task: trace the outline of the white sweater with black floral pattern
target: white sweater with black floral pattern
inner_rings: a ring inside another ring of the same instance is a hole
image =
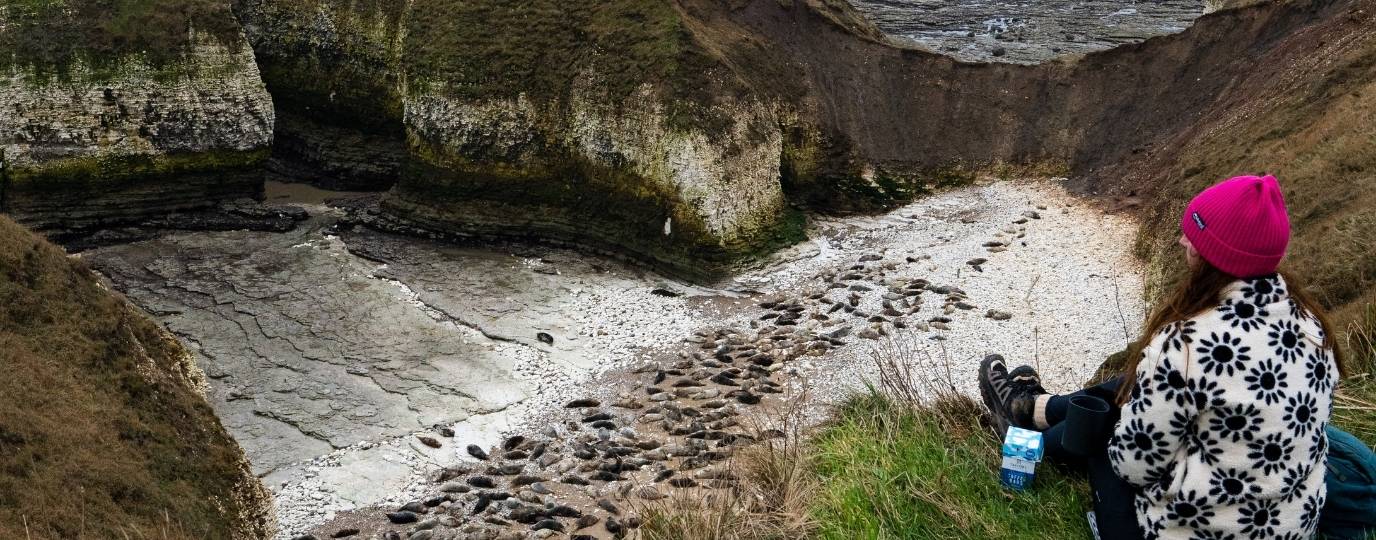
[[[1140,361],[1132,397],[1124,407],[1109,448],[1109,458],[1120,477],[1141,489],[1136,501],[1138,519],[1148,539],[1305,539],[1313,537],[1325,498],[1326,426],[1337,376],[1333,352],[1323,347],[1323,330],[1318,321],[1289,297],[1284,280],[1276,275],[1236,282],[1224,290],[1222,302],[1215,308],[1186,321],[1169,325],[1152,338]]]

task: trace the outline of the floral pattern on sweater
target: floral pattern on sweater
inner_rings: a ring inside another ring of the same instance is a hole
[[[1140,489],[1136,502],[1138,518],[1148,540],[1312,538],[1324,500],[1327,442],[1324,430],[1329,418],[1337,373],[1333,352],[1325,347],[1322,325],[1289,296],[1283,278],[1274,275],[1235,282],[1224,290],[1220,305],[1191,319],[1166,326],[1145,346],[1137,370],[1137,380],[1110,442],[1109,457],[1119,476]]]

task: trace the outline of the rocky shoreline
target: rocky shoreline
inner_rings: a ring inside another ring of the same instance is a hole
[[[461,458],[430,472],[401,495],[396,505],[351,510],[294,538],[544,538],[563,533],[573,538],[622,538],[640,524],[640,513],[649,505],[673,496],[731,488],[735,479],[730,462],[738,450],[786,434],[775,412],[802,398],[812,404],[811,423],[825,415],[824,403],[858,389],[867,372],[863,355],[896,339],[922,341],[909,351],[983,338],[985,350],[1007,351],[997,338],[969,335],[968,325],[1002,329],[1046,322],[1045,315],[1019,308],[976,300],[960,287],[961,275],[999,275],[1010,251],[1046,249],[1043,230],[1029,247],[1027,235],[1047,222],[1064,222],[1094,211],[1035,202],[999,216],[1005,221],[982,239],[955,239],[982,256],[962,260],[955,276],[920,278],[938,263],[928,253],[903,251],[879,244],[867,251],[828,255],[812,252],[809,259],[829,259],[819,273],[807,268],[773,275],[791,283],[755,293],[721,325],[711,325],[656,351],[653,358],[598,376],[600,392],[562,388],[563,401],[486,441],[458,434],[448,427],[413,435],[411,445],[456,455]],[[1066,382],[1082,380],[1096,365],[1069,363],[1062,357],[1042,367],[1049,373],[1074,373]],[[961,225],[990,225],[978,211],[942,216]],[[1110,301],[1139,311],[1140,301],[1131,291]],[[1119,286],[1134,292],[1141,283],[1129,272]],[[1037,346],[1057,351],[1054,332]],[[769,278],[767,272],[739,280],[738,284]],[[1041,255],[1053,257],[1061,245]],[[911,213],[913,220],[934,218]],[[1105,355],[1113,345],[1098,345]]]
[[[1041,1],[1029,3],[983,2],[950,2],[939,0],[853,0],[853,5],[888,35],[902,43],[914,45],[968,62],[1001,62],[1033,64],[1059,57],[1078,55],[1142,41],[1148,38],[1182,31],[1208,10],[1203,0],[1170,0],[1158,2],[1125,3],[1113,1]]]
[[[739,447],[761,439],[780,398],[808,397],[810,423],[826,417],[825,404],[844,398],[873,376],[870,351],[894,341],[906,341],[923,366],[945,361],[953,373],[967,371],[987,351],[1040,360],[1042,371],[1068,385],[1086,379],[1104,356],[1117,350],[1140,315],[1140,269],[1128,251],[1134,224],[1070,196],[1054,183],[1007,181],[943,192],[885,215],[813,219],[808,242],[781,252],[761,267],[711,287],[694,286],[583,253],[523,243],[459,245],[328,225],[348,221],[334,195],[296,186],[270,186],[268,202],[307,210],[311,217],[289,233],[241,231],[171,233],[155,241],[95,249],[83,255],[114,284],[186,342],[211,379],[209,400],[276,495],[281,540],[308,533],[324,538],[354,527],[362,537],[387,530],[410,533],[415,524],[393,525],[384,514],[430,501],[416,521],[437,538],[524,533],[549,518],[571,533],[579,518],[542,514],[562,505],[602,521],[577,533],[607,537],[643,504],[675,492],[728,483],[713,476]],[[479,463],[466,449],[472,444],[492,459]],[[602,498],[624,512],[617,517],[596,504]],[[599,406],[564,408],[578,399],[596,400]],[[490,478],[493,488],[468,483],[474,475]],[[490,510],[471,513],[485,492]],[[470,396],[450,402],[450,391]]]

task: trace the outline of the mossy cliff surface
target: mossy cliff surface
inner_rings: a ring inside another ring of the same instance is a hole
[[[123,3],[8,0],[0,8],[0,42],[12,47],[0,61],[0,133],[0,156],[5,166],[0,175],[0,208],[28,226],[59,231],[90,228],[190,208],[209,206],[222,199],[257,196],[262,192],[261,166],[271,141],[273,104],[262,83],[250,48],[227,6],[198,0],[156,0]]]
[[[280,171],[322,170],[297,176],[321,185],[382,188],[398,181],[382,205],[391,219],[448,235],[526,235],[575,242],[628,254],[684,275],[718,277],[739,263],[801,239],[801,214],[790,203],[821,209],[877,209],[905,200],[950,177],[927,181],[913,167],[874,168],[796,107],[805,90],[795,80],[779,79],[757,88],[769,75],[796,76],[759,62],[768,74],[737,65],[719,48],[750,39],[749,28],[700,19],[681,3],[637,0],[512,3],[491,1],[393,3],[281,0],[244,0],[236,4],[279,108],[274,168]],[[824,23],[879,39],[878,34],[842,3],[804,6],[828,14]],[[712,14],[732,7],[711,5]]]
[[[574,91],[568,104],[532,101],[524,97],[475,105],[437,95],[408,101],[407,117],[413,157],[383,208],[391,214],[434,230],[462,234],[530,234],[543,237],[568,238],[610,251],[630,251],[653,263],[694,277],[707,278],[739,261],[801,239],[801,214],[787,206],[777,181],[781,143],[769,111],[742,106],[726,114],[729,123],[715,136],[667,127],[667,112],[657,105],[648,86],[618,111],[609,111],[605,101]],[[565,106],[563,111],[540,110]]]
[[[249,468],[246,458],[204,400],[205,377],[176,339],[118,295],[107,290],[89,268],[7,218],[0,215],[0,364],[5,370],[0,389],[0,538],[136,538],[259,539],[269,537],[275,524],[270,497]]]
[[[787,208],[776,185],[778,136],[770,133],[772,108],[755,103],[727,104],[714,118],[725,133],[709,133],[697,126],[711,102],[681,99],[687,92],[655,81],[683,81],[668,72],[711,67],[696,58],[672,4],[637,1],[597,2],[537,2],[516,7],[504,2],[363,2],[244,0],[235,5],[255,46],[265,79],[277,102],[280,118],[272,168],[275,172],[329,187],[384,189],[401,179],[384,204],[392,217],[444,234],[515,234],[572,241],[629,254],[691,276],[717,274],[730,263],[800,237],[797,214]],[[699,97],[719,94],[699,88]]]

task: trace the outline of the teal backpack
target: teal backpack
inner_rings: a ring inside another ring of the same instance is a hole
[[[1329,446],[1326,480],[1327,490],[1327,501],[1320,515],[1319,529],[1323,538],[1331,540],[1366,540],[1376,538],[1376,454],[1355,436],[1329,425],[1326,430]]]

